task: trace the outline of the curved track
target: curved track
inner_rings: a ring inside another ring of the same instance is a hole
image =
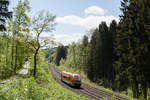
[[[76,93],[84,96],[91,99],[101,100],[102,99],[108,100],[112,100],[112,96],[113,96],[112,94],[102,90],[92,87],[86,84],[83,84],[82,82],[81,88],[74,88],[66,84],[61,81],[61,76],[60,78],[61,74],[61,71],[57,69],[57,68],[52,65],[50,65],[51,72],[53,77],[59,84],[68,89]],[[126,100],[128,99],[115,95],[115,100]]]

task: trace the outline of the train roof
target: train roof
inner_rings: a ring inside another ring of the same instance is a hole
[[[80,75],[78,74],[74,74],[70,72],[62,71],[64,73],[69,74],[74,76],[75,75]]]

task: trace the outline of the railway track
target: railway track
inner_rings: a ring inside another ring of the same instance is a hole
[[[81,88],[77,89],[70,86],[66,84],[61,81],[61,76],[60,78],[61,74],[61,71],[52,65],[50,65],[51,72],[53,77],[59,84],[68,89],[76,93],[77,94],[82,95],[88,98],[93,99],[99,100],[103,99],[108,100],[112,100],[112,98],[113,94],[107,92],[96,88],[90,86],[86,84],[83,84],[82,82]],[[115,100],[126,100],[128,99],[115,95]]]

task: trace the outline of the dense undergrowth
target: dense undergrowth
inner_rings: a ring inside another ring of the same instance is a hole
[[[25,48],[25,44],[21,41],[16,41],[18,42],[14,45],[12,41],[12,37],[11,36],[7,36],[5,33],[4,35],[0,34],[0,80],[5,80],[16,74],[17,74],[18,70],[21,70],[19,69],[23,68],[23,66],[27,59],[30,54],[27,48]]]
[[[37,73],[36,78],[35,80],[32,76],[33,66],[33,59],[31,58],[30,60],[29,71],[28,75],[27,75],[21,79],[16,80],[12,80],[12,81],[7,83],[3,85],[0,85],[0,100],[88,100],[88,99],[80,95],[77,95],[64,88],[62,88],[59,84],[54,81],[51,75],[48,63],[44,60],[44,57],[41,53],[38,60]]]

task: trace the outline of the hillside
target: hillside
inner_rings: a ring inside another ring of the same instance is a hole
[[[28,99],[35,100],[89,100],[83,96],[77,95],[68,90],[64,88],[54,81],[52,77],[50,72],[49,65],[44,59],[44,56],[41,56],[40,64],[39,62],[38,65],[38,70],[36,79],[29,75],[32,73],[32,69],[33,63],[31,59],[30,61],[29,70],[30,72],[23,78],[15,80],[11,80],[10,82],[0,85],[0,100],[30,100]]]

